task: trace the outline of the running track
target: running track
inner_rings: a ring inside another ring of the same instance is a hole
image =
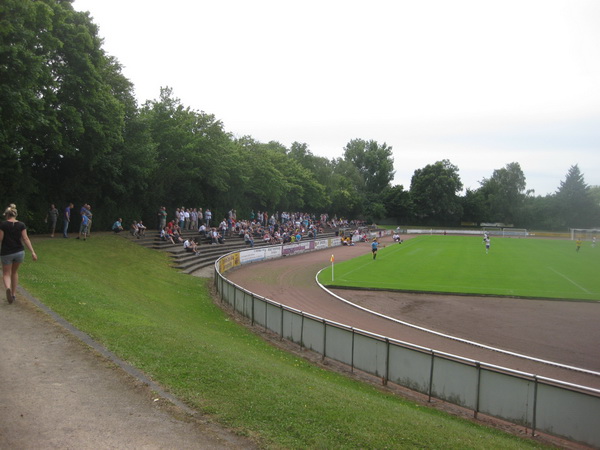
[[[330,263],[330,255],[334,252],[336,263],[370,252],[369,243],[363,243],[352,247],[341,247],[247,265],[225,273],[230,280],[248,290],[277,302],[326,319],[392,338],[483,362],[580,385],[600,389],[600,302],[564,302],[552,300],[532,300],[501,298],[392,293],[388,292],[339,290],[334,292],[359,306],[402,321],[487,346],[567,366],[577,367],[597,374],[563,368],[514,356],[419,330],[359,309],[336,298],[319,287],[315,280],[316,273]],[[390,240],[383,239],[383,243],[392,244]]]

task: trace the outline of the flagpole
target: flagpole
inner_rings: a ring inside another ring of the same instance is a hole
[[[332,283],[334,280],[334,255],[332,254],[331,258],[332,274]]]

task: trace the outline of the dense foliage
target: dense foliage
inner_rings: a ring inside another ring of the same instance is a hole
[[[312,154],[307,144],[294,142],[289,149],[277,142],[260,143],[249,136],[235,138],[214,115],[185,107],[168,86],[161,89],[158,98],[137,106],[131,82],[122,75],[120,63],[104,52],[97,28],[87,13],[75,12],[69,0],[3,0],[0,7],[0,204],[16,203],[33,229],[44,229],[41,221],[51,202],[60,208],[69,202],[93,205],[95,229],[106,229],[119,216],[127,220],[142,219],[153,225],[157,208],[164,204],[170,212],[176,207],[209,207],[218,218],[231,208],[246,217],[251,210],[325,212],[333,216],[379,221],[386,218],[397,223],[456,226],[462,223],[500,222],[520,227],[555,229],[600,225],[600,188],[587,186],[577,165],[572,166],[555,194],[539,198],[526,190],[526,178],[516,161],[482,179],[480,188],[463,193],[458,168],[446,159],[415,170],[409,190],[391,185],[394,175],[392,147],[372,140],[352,139],[344,148],[344,157],[330,160]]]

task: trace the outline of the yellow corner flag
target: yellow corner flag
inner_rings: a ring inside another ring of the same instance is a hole
[[[332,275],[332,281],[334,281],[334,255],[332,254],[330,259],[331,263]]]

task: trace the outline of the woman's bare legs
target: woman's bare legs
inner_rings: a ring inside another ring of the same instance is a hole
[[[15,298],[16,292],[18,285],[18,269],[21,263],[14,263],[7,265],[2,265],[3,275],[3,280],[4,284],[7,294],[7,299],[9,303],[13,302]]]

